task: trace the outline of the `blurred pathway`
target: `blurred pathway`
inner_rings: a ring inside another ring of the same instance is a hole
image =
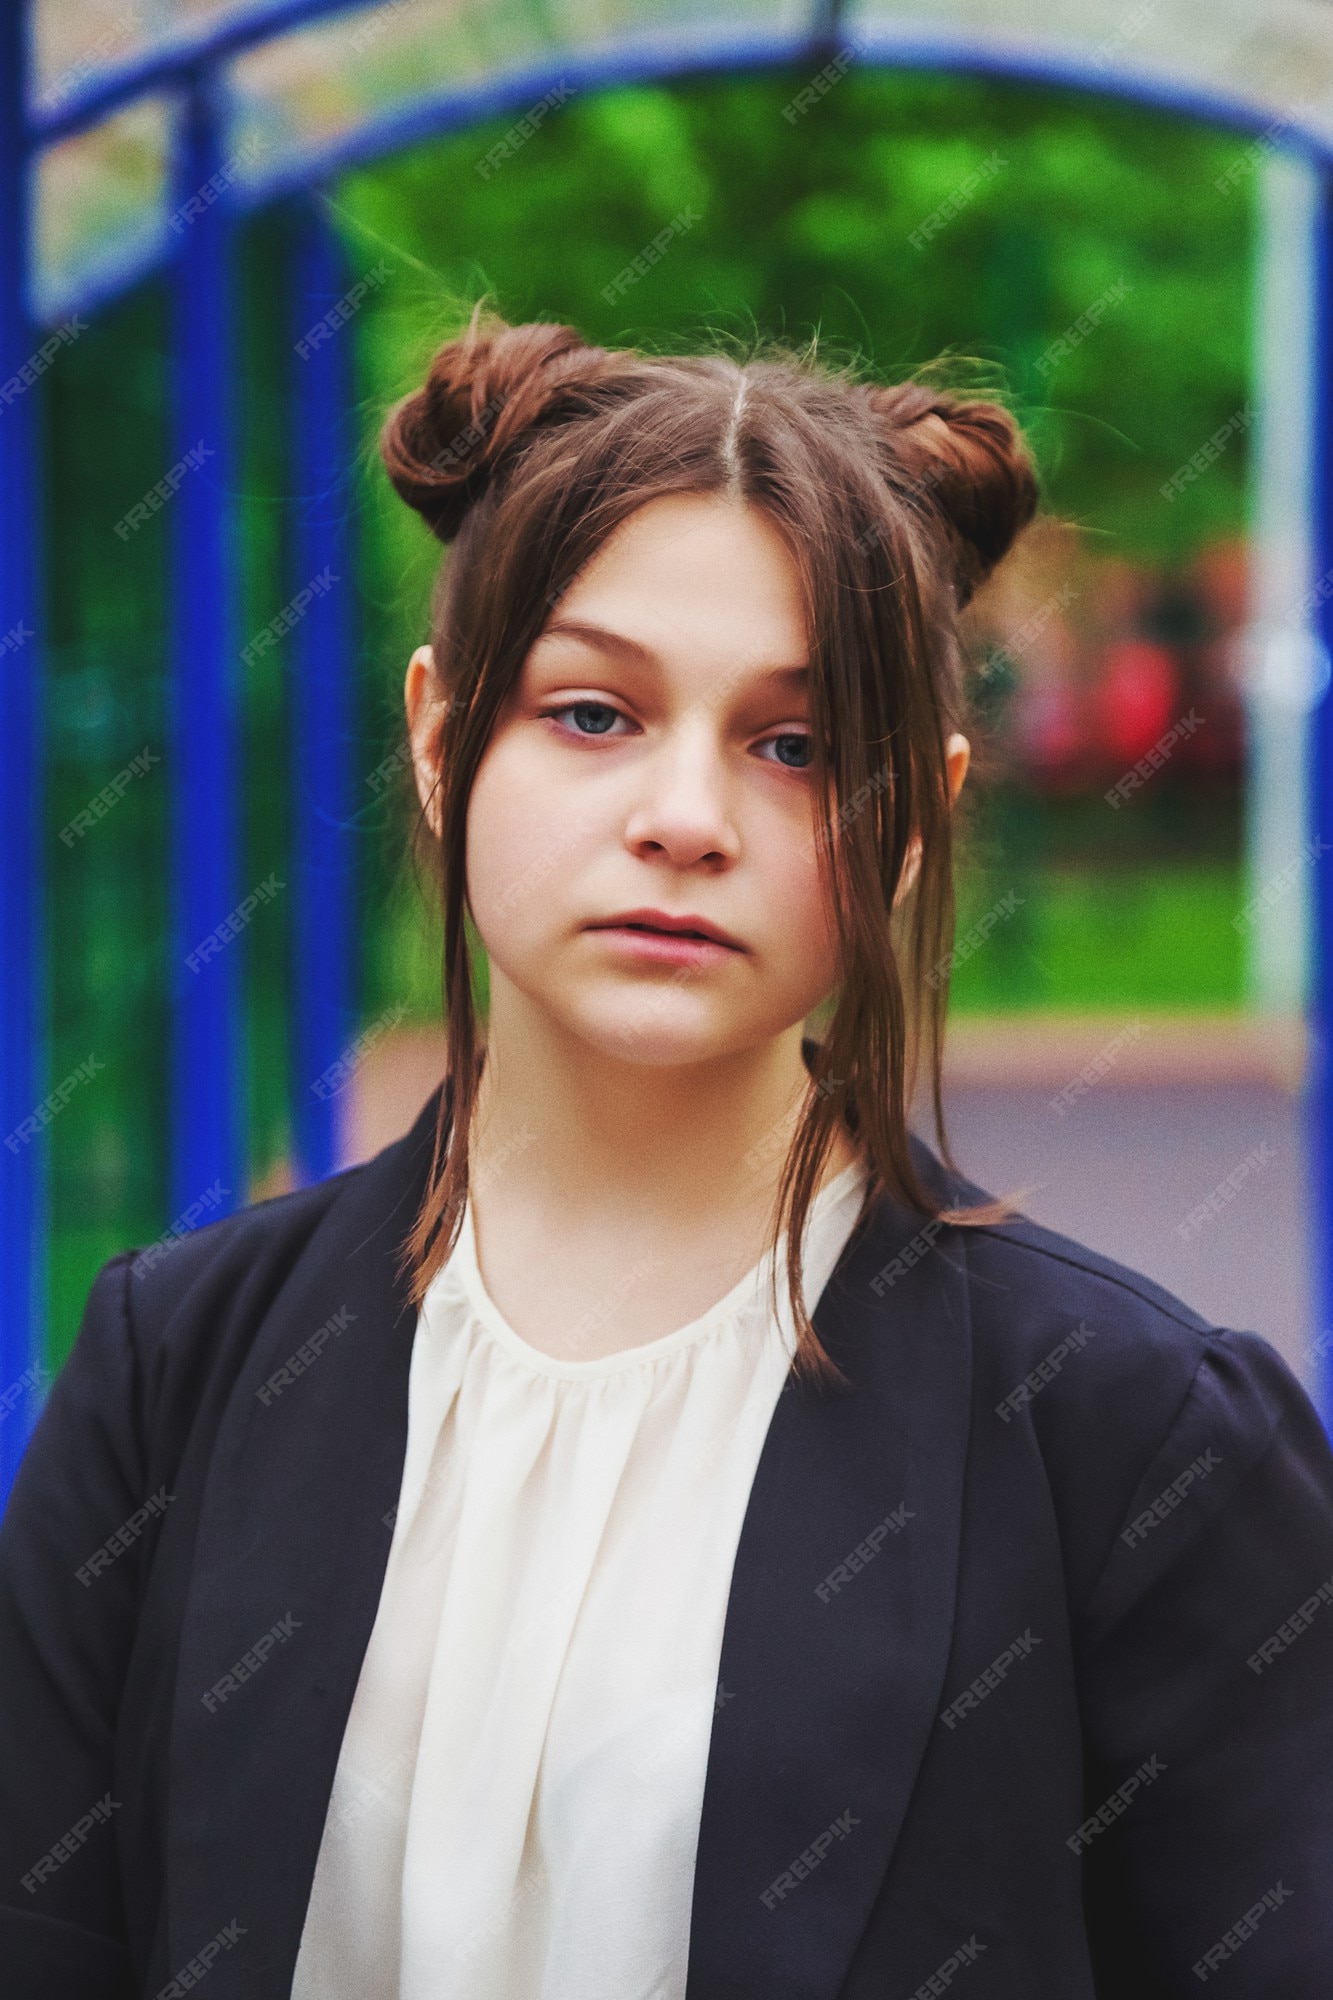
[[[1122,1022],[951,1028],[944,1100],[950,1141],[959,1168],[994,1194],[1030,1185],[1021,1207],[1035,1219],[1145,1273],[1218,1325],[1255,1330],[1273,1343],[1308,1387],[1313,1373],[1305,1143],[1299,1024],[1153,1023],[1149,1016],[1130,1040]]]

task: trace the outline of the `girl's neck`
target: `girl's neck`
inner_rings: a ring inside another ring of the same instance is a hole
[[[760,1047],[725,1055],[700,1064],[646,1064],[607,1058],[547,1021],[518,1019],[493,1004],[470,1144],[470,1183],[485,1205],[487,1189],[498,1191],[492,1206],[567,1213],[573,1228],[590,1213],[690,1223],[691,1218],[746,1217],[769,1210],[809,1084],[800,1024]],[[825,1165],[821,1185],[849,1165],[856,1153],[849,1135],[839,1129]]]

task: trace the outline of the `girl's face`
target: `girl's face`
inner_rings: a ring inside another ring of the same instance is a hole
[[[798,1025],[837,983],[836,933],[821,889],[811,755],[807,641],[797,572],[779,532],[754,508],[714,495],[662,497],[647,503],[617,529],[560,598],[528,656],[477,770],[467,816],[467,903],[490,960],[493,1009],[531,1008],[602,1056],[646,1064],[686,1064],[759,1048]],[[408,669],[408,708],[423,798],[429,791],[426,648]],[[652,924],[685,918],[720,932],[727,942],[664,938]]]
[[[647,1063],[683,1063],[736,1052],[772,1039],[802,1020],[835,984],[834,937],[821,897],[814,833],[806,638],[796,570],[777,531],[753,509],[712,496],[668,496],[645,504],[612,535],[560,599],[535,645],[478,769],[468,814],[468,903],[495,973],[600,1054]],[[652,915],[695,918],[725,934],[731,944],[675,940],[613,924],[616,917],[651,924]]]

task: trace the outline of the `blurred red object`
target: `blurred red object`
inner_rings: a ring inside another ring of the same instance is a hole
[[[1182,691],[1180,674],[1175,658],[1165,647],[1146,639],[1128,638],[1114,642],[1103,656],[1102,669],[1091,695],[1092,721],[1100,753],[1115,763],[1131,766],[1154,746],[1179,717]]]

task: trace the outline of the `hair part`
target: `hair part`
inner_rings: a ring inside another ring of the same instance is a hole
[[[841,978],[773,1204],[772,1247],[786,1234],[786,1271],[797,1336],[794,1370],[821,1383],[844,1379],[817,1337],[804,1303],[800,1258],[805,1222],[839,1123],[849,1132],[869,1174],[860,1224],[879,1190],[928,1220],[978,1227],[1012,1215],[1008,1202],[949,1208],[921,1181],[910,1151],[907,1115],[924,1049],[940,1156],[956,1172],[945,1131],[940,1077],[954,915],[952,814],[945,745],[970,717],[957,615],[1035,513],[1039,496],[1032,460],[1008,410],[911,381],[883,386],[774,346],[743,362],[718,353],[660,357],[587,345],[570,325],[509,324],[478,306],[466,330],[437,349],[424,386],[398,403],[383,423],[379,449],[394,488],[450,549],[435,583],[431,634],[442,719],[434,746],[441,836],[431,840],[444,919],[443,992],[447,1038],[446,1073],[425,1197],[401,1251],[416,1305],[456,1244],[468,1187],[468,1148],[482,1064],[466,897],[466,817],[473,780],[500,713],[553,606],[618,526],[649,501],[668,494],[726,494],[760,510],[785,539],[800,579],[810,645],[812,750],[821,874],[836,917]],[[914,835],[920,842],[916,879],[898,896]]]

